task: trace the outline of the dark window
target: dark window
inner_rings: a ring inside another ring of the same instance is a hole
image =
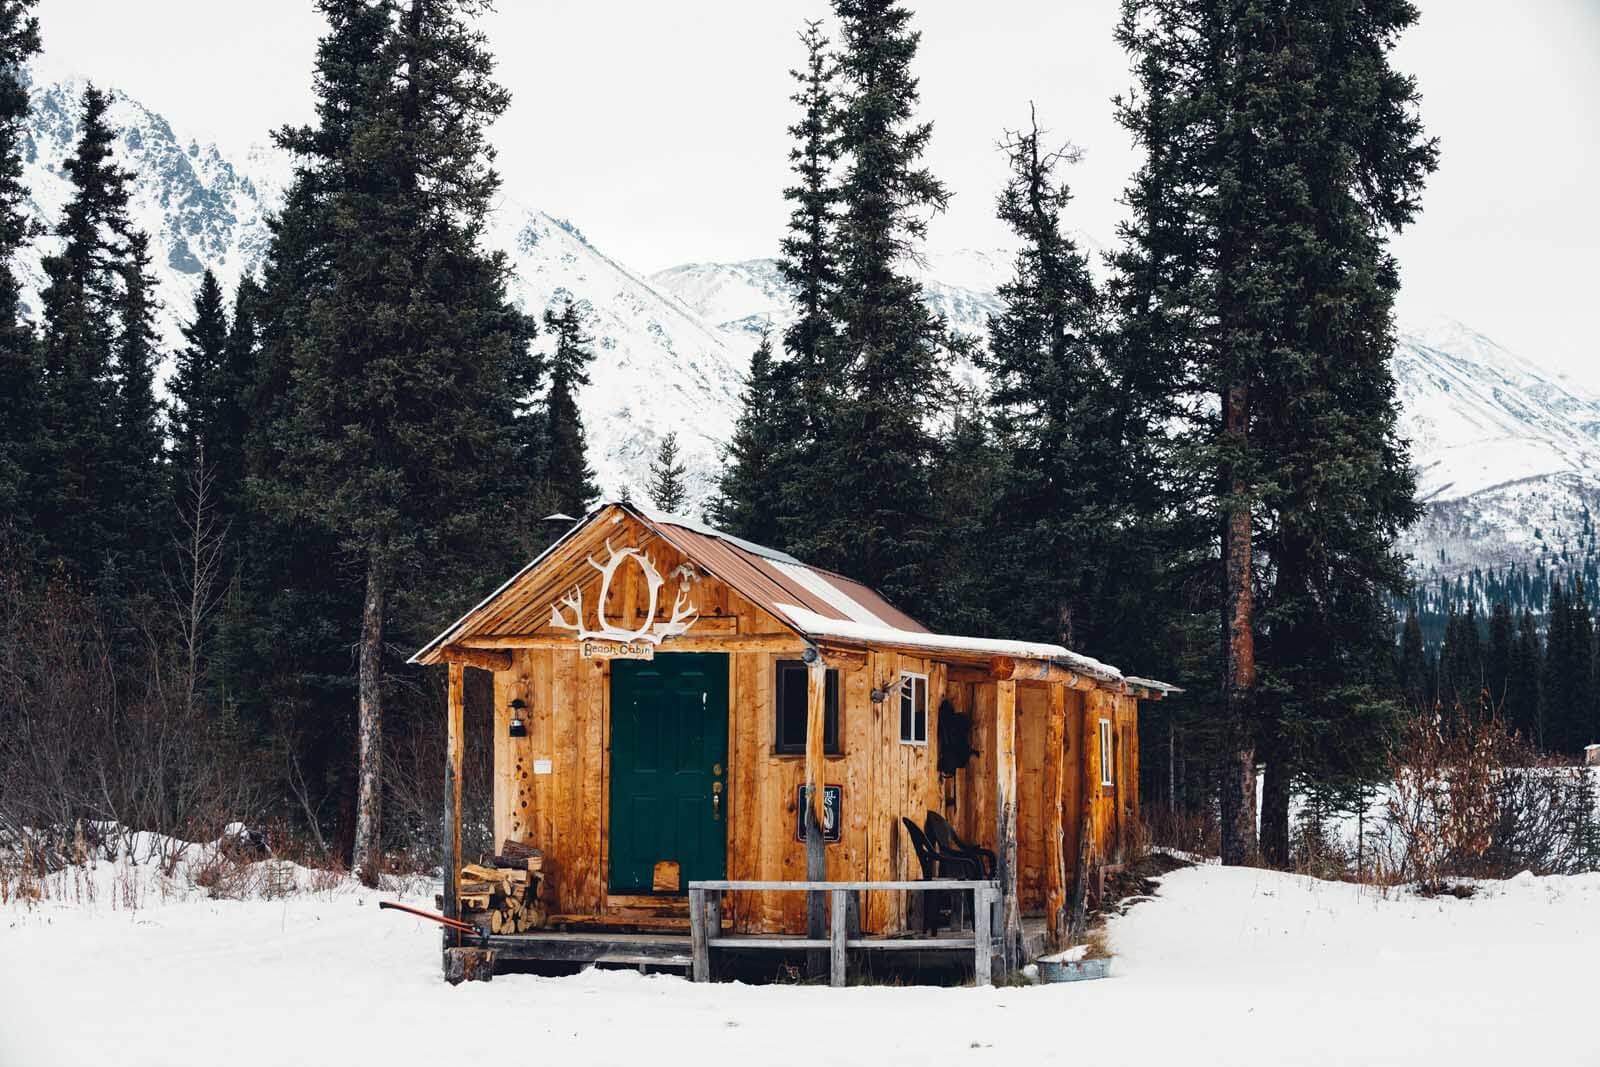
[[[808,672],[807,664],[797,660],[778,661],[776,675],[776,737],[775,752],[782,754],[804,754],[806,741]],[[839,676],[837,670],[830,669],[826,671],[824,729],[824,751],[828,754],[840,754],[842,750],[839,737]]]

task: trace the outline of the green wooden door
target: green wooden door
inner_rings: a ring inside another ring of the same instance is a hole
[[[667,653],[648,661],[616,660],[610,665],[611,745],[609,837],[609,886],[611,893],[651,893],[655,866],[660,861],[678,862],[682,889],[692,879],[726,878],[727,772],[728,658],[725,653]]]

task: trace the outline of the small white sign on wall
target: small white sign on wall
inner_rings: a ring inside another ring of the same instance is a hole
[[[536,759],[533,764],[533,770],[535,775],[548,775],[552,773],[552,761],[549,759]]]

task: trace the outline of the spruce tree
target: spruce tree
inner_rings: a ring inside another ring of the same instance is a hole
[[[921,161],[932,132],[932,124],[916,121],[917,82],[911,70],[920,35],[910,28],[911,11],[894,0],[834,0],[840,33],[837,135],[841,164],[836,249],[838,282],[829,304],[840,356],[833,362],[845,385],[816,466],[827,495],[808,501],[811,530],[799,543],[807,557],[866,582],[916,612],[927,598],[937,502],[931,476],[939,447],[933,421],[940,413],[930,399],[942,396],[948,376],[948,350],[943,325],[924,305],[919,284],[906,272],[906,260],[917,252],[926,234],[927,215],[945,210],[949,193]]]
[[[775,417],[775,389],[771,329],[764,329],[751,361],[741,399],[740,414],[724,454],[716,497],[711,502],[707,517],[711,525],[752,542],[767,545],[778,545],[782,486],[778,472],[782,454],[790,442],[785,439]]]
[[[170,421],[172,442],[171,465],[176,489],[186,485],[195,474],[214,465],[217,433],[223,398],[229,386],[224,377],[230,333],[222,289],[210,269],[205,270],[195,297],[192,315],[182,331],[187,344],[177,353],[174,371],[168,386],[172,402]]]
[[[317,5],[329,28],[318,44],[314,75],[315,123],[276,131],[273,139],[298,162],[281,211],[270,220],[271,236],[255,306],[256,347],[245,402],[243,519],[233,538],[239,552],[238,593],[231,598],[223,644],[223,680],[246,722],[279,738],[306,786],[312,810],[329,812],[327,829],[343,856],[350,856],[355,835],[356,760],[350,740],[356,733],[356,686],[350,670],[350,648],[361,626],[361,575],[352,573],[336,533],[323,524],[303,521],[278,502],[280,477],[294,458],[293,443],[282,430],[295,415],[297,350],[316,303],[330,291],[340,236],[334,224],[338,191],[354,181],[350,147],[373,90],[387,68],[380,55],[390,30],[391,8],[358,0],[323,0]]]
[[[1436,166],[1436,146],[1421,133],[1415,83],[1389,65],[1394,42],[1417,16],[1407,4],[1386,5],[1353,18],[1342,0],[1290,3],[1125,0],[1117,37],[1132,58],[1138,91],[1120,103],[1118,116],[1146,154],[1126,197],[1132,211],[1118,265],[1129,383],[1166,397],[1155,408],[1188,424],[1173,474],[1207,476],[1215,492],[1196,502],[1220,537],[1220,584],[1223,862],[1245,863],[1255,850],[1255,770],[1258,754],[1269,765],[1261,824],[1270,860],[1286,858],[1288,802],[1296,777],[1377,773],[1348,759],[1380,751],[1381,725],[1393,714],[1376,683],[1393,644],[1383,600],[1405,587],[1404,561],[1394,549],[1395,534],[1415,517],[1414,482],[1396,426],[1397,400],[1388,361],[1393,344],[1392,306],[1399,278],[1387,240],[1415,217],[1422,180]]]
[[[1485,656],[1484,679],[1491,705],[1496,708],[1503,708],[1508,697],[1512,657],[1515,639],[1513,622],[1509,603],[1503,599],[1493,605],[1489,622],[1487,651]]]
[[[124,550],[131,544],[123,524],[143,477],[123,485],[131,465],[155,464],[156,456],[118,454],[134,438],[149,438],[153,400],[144,377],[152,371],[146,322],[127,322],[124,317],[146,315],[149,299],[143,291],[144,265],[135,261],[144,253],[127,215],[130,175],[112,160],[113,133],[106,120],[109,98],[92,85],[85,89],[79,139],[74,154],[63,164],[73,193],[55,230],[60,251],[44,257],[42,422],[51,429],[40,448],[34,526],[46,559],[55,560],[114,600],[126,590]]]
[[[40,418],[44,384],[37,338],[22,314],[20,283],[14,267],[16,254],[40,231],[28,209],[28,191],[22,180],[30,103],[26,64],[40,51],[38,19],[31,13],[35,0],[11,0],[0,4],[0,516],[7,516],[15,534],[31,539],[32,516],[37,504],[31,482],[46,459],[45,426]]]
[[[1535,621],[1530,610],[1524,608],[1518,620],[1517,631],[1509,659],[1505,704],[1507,722],[1532,744],[1539,746],[1544,744],[1540,712],[1539,683],[1541,652]]]
[[[1099,352],[1103,337],[1100,299],[1085,256],[1063,229],[1061,215],[1072,197],[1056,170],[1075,158],[1075,149],[1046,146],[1035,116],[1027,129],[1008,134],[1002,144],[1012,173],[998,200],[998,215],[1020,241],[1012,277],[997,291],[1003,310],[989,319],[989,347],[979,362],[990,374],[989,408],[1002,445],[1010,456],[992,523],[986,533],[1000,554],[991,570],[1010,579],[992,592],[1020,633],[1077,647],[1102,647],[1096,628],[1102,594],[1117,568],[1111,550],[1125,524],[1118,521],[1121,436],[1112,429],[1112,385]]]
[[[587,367],[593,360],[593,339],[587,332],[587,314],[583,304],[568,301],[559,311],[547,309],[544,317],[546,332],[554,338],[554,347],[548,355],[549,387],[544,410],[546,453],[546,465],[543,473],[544,491],[556,511],[574,516],[583,516],[600,492],[587,459],[587,440],[576,398],[578,387],[589,384]]]
[[[289,459],[267,491],[288,513],[327,528],[362,582],[357,674],[359,755],[354,861],[364,878],[375,879],[381,853],[383,650],[390,617],[435,618],[444,589],[510,548],[500,542],[512,499],[528,492],[515,467],[519,399],[513,384],[528,377],[530,323],[508,303],[503,259],[477,247],[498,182],[484,128],[505,110],[509,97],[492,79],[493,62],[471,20],[479,6],[466,0],[411,0],[371,27],[380,33],[376,50],[363,49],[348,31],[371,15],[359,5],[324,0],[332,30],[325,44],[357,44],[354,109],[306,139],[286,138],[301,153],[301,167],[318,171],[326,289],[291,328],[292,394],[279,427]],[[328,68],[329,50],[318,55],[321,86],[342,85],[349,71]]]
[[[656,456],[651,464],[648,491],[654,506],[661,511],[675,515],[683,514],[687,501],[687,489],[685,484],[686,466],[680,461],[676,432],[668,432],[662,439]]]
[[[791,206],[787,232],[780,245],[778,270],[790,289],[796,316],[783,333],[783,356],[763,370],[763,404],[768,425],[762,431],[772,442],[765,485],[746,484],[745,491],[753,494],[743,501],[752,519],[770,512],[771,524],[755,541],[780,547],[803,542],[813,530],[817,503],[831,492],[822,458],[836,431],[836,415],[842,391],[842,360],[833,313],[839,282],[836,239],[839,193],[834,172],[839,160],[836,61],[819,21],[810,21],[799,36],[805,49],[805,65],[790,72],[798,87],[791,100],[800,110],[800,118],[787,129],[793,141],[788,157],[794,181],[782,193]]]
[[[123,591],[153,593],[163,580],[163,560],[169,544],[169,486],[165,463],[162,406],[155,395],[155,379],[161,359],[155,317],[158,309],[147,234],[129,230],[127,256],[121,268],[123,290],[117,306],[119,331],[114,340],[113,361],[115,376],[114,434],[107,470],[112,480],[103,499],[119,534],[120,547],[116,557]]]
[[[1428,662],[1422,632],[1414,605],[1408,612],[1402,635],[1399,659],[1399,678],[1402,693],[1412,709],[1420,711],[1428,708]]]
[[[224,528],[238,521],[244,510],[248,438],[256,416],[252,406],[259,365],[261,288],[254,279],[247,277],[239,281],[217,376],[210,391],[213,398],[212,431],[206,447],[207,461],[212,471],[219,515]]]

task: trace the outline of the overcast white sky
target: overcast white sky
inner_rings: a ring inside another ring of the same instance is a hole
[[[494,132],[509,197],[571,219],[605,252],[640,271],[686,262],[771,256],[782,228],[791,66],[800,60],[794,34],[803,19],[827,14],[826,0],[505,0],[485,24],[514,104]],[[1399,49],[1399,64],[1419,78],[1428,128],[1442,138],[1442,166],[1425,195],[1423,217],[1396,245],[1404,271],[1403,315],[1450,314],[1529,357],[1558,366],[1593,389],[1600,389],[1592,311],[1600,278],[1600,0],[1421,0],[1423,19]],[[1046,127],[1086,150],[1071,178],[1078,197],[1070,222],[1109,244],[1120,211],[1116,200],[1136,160],[1111,114],[1110,97],[1128,84],[1125,59],[1111,39],[1117,0],[910,0],[921,31],[922,115],[936,123],[928,162],[956,193],[951,210],[931,227],[935,249],[1002,246],[1007,241],[991,210],[1004,167],[994,145],[1003,127],[1021,124],[1034,100]],[[45,50],[37,70],[43,79],[77,73],[125,91],[166,116],[179,132],[238,149],[310,114],[310,67],[321,26],[308,0],[40,0]]]

